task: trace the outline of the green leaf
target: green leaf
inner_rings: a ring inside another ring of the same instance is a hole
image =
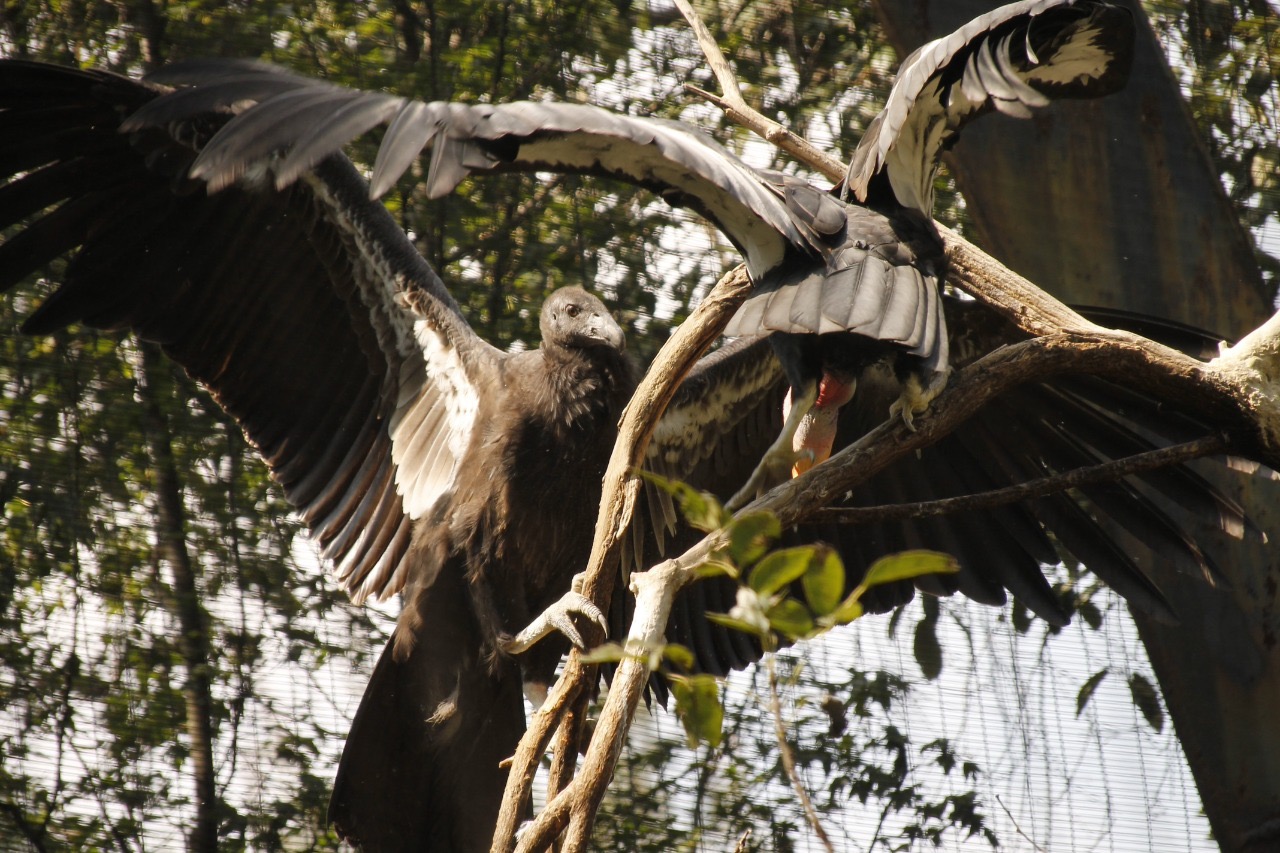
[[[718,555],[714,555],[694,568],[695,577],[701,579],[724,576],[732,577],[736,579],[739,575],[736,565],[724,559],[720,559]]]
[[[687,671],[693,669],[696,664],[695,657],[692,651],[683,645],[677,644],[666,644],[662,650],[662,656],[677,666]]]
[[[691,749],[704,742],[714,748],[719,745],[722,737],[724,712],[719,696],[719,683],[715,677],[703,674],[692,676],[671,676],[670,680],[672,692],[676,701],[676,712],[685,729]]]
[[[1159,698],[1158,692],[1153,684],[1141,674],[1136,673],[1131,675],[1128,682],[1132,697],[1135,704],[1149,725],[1157,732],[1163,732],[1164,714]]]
[[[725,524],[726,514],[717,500],[709,493],[689,489],[681,494],[680,505],[680,510],[689,525],[704,532],[710,532],[718,530]]]
[[[589,664],[610,663],[619,663],[627,656],[624,647],[618,643],[610,642],[596,647],[582,655],[582,661]]]
[[[700,491],[680,481],[666,478],[651,472],[641,470],[635,473],[672,495],[676,500],[682,516],[690,526],[705,532],[709,532],[721,529],[728,520],[728,516],[717,498],[709,492]]]
[[[764,596],[772,595],[799,578],[805,573],[815,550],[813,546],[802,546],[772,552],[761,560],[750,573],[747,583],[751,589]]]
[[[834,610],[819,620],[826,627],[833,627],[839,625],[849,624],[864,615],[864,609],[859,600],[859,594],[851,594]]]
[[[755,636],[762,637],[768,633],[752,623],[722,613],[708,612],[706,615],[709,620],[714,623]]]
[[[840,605],[845,583],[845,570],[838,554],[831,548],[820,548],[815,553],[801,579],[808,605],[816,616],[827,616]]]
[[[729,524],[728,532],[729,536],[728,552],[731,559],[739,565],[749,565],[762,557],[772,543],[782,533],[780,523],[775,515],[769,512],[760,511],[747,514],[733,519]]]
[[[863,581],[863,585],[870,587],[901,580],[911,579],[925,574],[946,573],[956,573],[959,569],[957,561],[949,555],[927,550],[911,550],[884,557],[876,561],[869,569]]]
[[[805,638],[814,631],[815,625],[812,615],[802,603],[792,598],[786,598],[771,607],[767,612],[770,625],[775,631],[793,640]]]
[[[1104,668],[1089,678],[1081,688],[1077,696],[1077,718],[1082,713],[1094,693],[1102,681],[1108,673],[1108,668]]]

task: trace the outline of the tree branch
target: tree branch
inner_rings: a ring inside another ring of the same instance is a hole
[[[715,340],[751,288],[745,270],[740,266],[722,279],[664,345],[627,406],[604,479],[602,496],[591,555],[581,592],[607,613],[613,585],[619,571],[619,539],[630,523],[639,483],[632,473],[642,466],[650,437],[663,411],[688,371]],[[515,848],[515,833],[522,816],[519,806],[530,789],[537,766],[555,727],[571,704],[587,693],[582,688],[594,685],[597,667],[584,664],[575,650],[543,705],[534,716],[514,756],[492,849],[497,853]],[[540,849],[525,844],[537,836],[531,828],[522,838],[520,849]],[[610,697],[617,691],[625,665],[615,675]],[[601,739],[605,722],[602,718],[592,742],[593,746]],[[550,806],[538,818],[549,820]],[[557,800],[577,787],[569,786]],[[556,833],[565,825],[559,822]]]
[[[818,149],[780,124],[767,118],[748,105],[741,95],[735,75],[709,30],[687,0],[675,0],[676,5],[688,22],[708,63],[722,90],[719,96],[688,84],[684,86],[687,90],[719,106],[731,120],[755,133],[767,141],[828,176],[833,181],[840,181],[845,177],[846,165]]]
[[[1179,464],[1198,458],[1225,452],[1232,446],[1226,434],[1213,434],[1192,441],[1133,455],[1109,462],[1079,468],[1007,487],[980,493],[928,501],[861,507],[829,507],[817,510],[811,517],[811,521],[852,525],[888,522],[988,509],[1030,499],[1042,497],[1086,485],[1113,482],[1126,476]]]
[[[835,849],[819,817],[797,768],[793,752],[786,738],[786,731],[782,715],[781,704],[776,667],[775,652],[771,649],[766,652],[766,658],[771,715],[773,720],[775,734],[784,771],[798,798],[807,821],[828,853],[835,853]]]
[[[741,511],[772,511],[785,528],[808,518],[903,456],[938,441],[998,395],[1019,384],[1066,373],[1091,373],[1129,384],[1139,382],[1170,401],[1186,405],[1224,428],[1224,446],[1280,469],[1280,315],[1208,364],[1134,335],[1094,325],[950,230],[938,225],[949,263],[947,280],[1036,338],[1002,348],[961,369],[911,429],[898,418],[882,424],[823,464],[775,488]],[[493,851],[546,849],[567,826],[564,851],[584,850],[592,823],[648,677],[647,651],[661,642],[676,592],[695,578],[694,570],[722,541],[714,532],[678,557],[632,577],[637,606],[626,644],[631,652],[618,667],[580,774],[552,799],[513,846],[518,810],[552,729],[571,701],[582,701],[597,675],[574,653],[516,753]],[[641,464],[652,430],[681,378],[718,334],[749,288],[740,269],[733,285],[723,280],[663,349],[626,411],[606,478],[584,593],[605,610],[618,567],[618,541],[630,518],[638,487],[629,472]],[[724,92],[721,96],[689,88],[723,108],[730,117],[834,181],[843,180],[846,166],[746,105],[729,65],[686,0],[677,0]]]

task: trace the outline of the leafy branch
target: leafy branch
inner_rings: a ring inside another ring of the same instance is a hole
[[[1000,349],[959,371],[912,430],[900,422],[884,422],[820,467],[779,486],[742,509],[740,515],[770,512],[785,526],[804,521],[899,458],[939,440],[999,394],[1019,384],[1067,373],[1087,373],[1143,385],[1169,402],[1193,408],[1222,429],[1227,440],[1213,442],[1213,452],[1231,451],[1280,468],[1280,313],[1207,364],[1136,335],[1096,326],[940,224],[949,267],[947,280],[1032,336],[1031,340]],[[593,821],[651,669],[649,654],[629,654],[620,662],[580,773],[561,787],[556,781],[547,806],[515,842],[515,826],[538,759],[556,726],[572,707],[582,708],[597,672],[575,652],[547,702],[533,720],[515,757],[502,817],[492,850],[546,850],[563,831],[565,851],[585,850]],[[721,330],[749,287],[740,269],[726,277],[659,354],[625,416],[606,478],[584,593],[605,609],[617,571],[620,537],[630,520],[640,481],[629,473],[639,467],[654,425],[682,376]],[[624,649],[658,649],[676,592],[699,577],[700,568],[730,544],[722,527],[682,554],[631,578],[637,607]],[[724,107],[729,116],[836,182],[844,176],[844,166],[830,157],[808,153],[798,137],[751,109],[741,98],[731,70],[691,7],[680,3],[725,94],[708,98]],[[562,753],[576,740],[561,738]]]

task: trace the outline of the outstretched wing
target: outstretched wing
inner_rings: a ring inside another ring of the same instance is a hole
[[[205,110],[124,136],[120,124],[162,94],[155,87],[113,75],[7,60],[0,65],[0,120],[6,129],[0,142],[0,228],[10,232],[0,247],[0,289],[6,289],[62,257],[69,258],[58,288],[27,321],[25,330],[41,334],[74,323],[133,332],[159,344],[239,422],[355,598],[390,595],[403,584],[411,521],[448,492],[475,410],[475,386],[497,355],[470,331],[442,283],[379,204],[369,202],[367,186],[342,156],[319,160],[305,180],[283,189],[231,184],[213,195],[186,173],[203,145],[227,119]]]
[[[932,217],[932,184],[939,156],[968,121],[993,109],[1022,119],[1057,98],[1102,97],[1123,87],[1132,63],[1134,32],[1133,14],[1127,9],[1101,0],[1028,0],[1003,6],[972,21],[951,34],[921,46],[903,62],[885,108],[868,127],[851,160],[845,184],[861,202],[874,201],[876,177],[885,177],[897,202]]]
[[[717,224],[744,255],[753,275],[760,275],[777,264],[792,246],[806,252],[821,239],[791,215],[776,189],[757,172],[706,135],[678,122],[626,116],[588,105],[522,102],[502,105],[471,105],[437,102],[425,103],[378,93],[346,89],[254,62],[215,60],[178,64],[152,75],[148,80],[187,87],[135,114],[126,127],[135,128],[158,125],[211,109],[236,108],[239,112],[206,147],[191,171],[215,188],[231,183],[276,152],[285,152],[270,167],[277,187],[282,187],[363,132],[388,123],[372,178],[373,196],[386,192],[428,145],[432,149],[426,187],[430,198],[447,194],[469,173],[504,170],[573,172],[620,178],[657,193],[674,204],[691,206]]]
[[[1176,619],[1160,591],[1158,568],[1218,578],[1215,562],[1186,531],[1190,519],[1212,519],[1231,536],[1259,535],[1239,504],[1185,465],[1030,501],[973,512],[866,525],[806,524],[784,534],[787,543],[824,541],[836,546],[847,564],[850,588],[876,558],[908,548],[926,547],[954,554],[962,566],[958,575],[922,577],[914,586],[935,595],[962,594],[981,603],[1003,604],[1009,592],[1052,625],[1065,624],[1068,615],[1043,575],[1043,565],[1079,561],[1140,609],[1164,620]],[[871,506],[922,501],[978,493],[1122,457],[1207,434],[1211,428],[1131,388],[1093,377],[1070,377],[1024,386],[1008,393],[933,446],[902,459],[857,489],[850,504]],[[655,435],[649,455],[667,470],[684,470],[690,484],[727,497],[744,481],[779,428],[780,373],[770,354],[745,345],[725,349],[694,371],[687,392],[682,389]],[[748,637],[705,620],[706,610],[725,612],[734,604],[735,584],[723,578],[699,581],[683,592],[674,609],[668,639],[691,646],[703,668],[717,673],[746,664],[759,654]],[[959,365],[1023,336],[976,303],[947,299],[948,320]],[[842,416],[837,448],[847,445],[884,420],[887,403],[901,391],[891,371],[872,366],[859,379],[859,392]],[[1115,327],[1128,327],[1199,357],[1213,354],[1217,339],[1196,330],[1111,310],[1098,319]],[[865,601],[874,610],[888,609],[912,598],[911,583],[874,589]],[[651,538],[641,562],[683,549],[702,534],[678,528],[660,550]],[[703,425],[703,440],[689,440],[681,423],[689,417]],[[658,519],[652,500],[644,509]]]

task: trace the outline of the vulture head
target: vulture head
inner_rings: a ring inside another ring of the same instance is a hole
[[[555,291],[544,303],[540,320],[543,349],[587,349],[604,348],[618,352],[625,351],[625,336],[623,330],[600,300],[579,287],[564,287]]]

